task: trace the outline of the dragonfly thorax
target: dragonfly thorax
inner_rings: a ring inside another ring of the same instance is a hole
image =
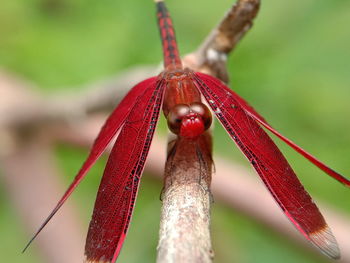
[[[210,111],[207,106],[200,102],[195,102],[190,104],[178,104],[173,107],[169,112],[167,116],[167,121],[169,129],[174,133],[180,136],[191,139],[197,138],[200,135],[210,127],[212,120]]]

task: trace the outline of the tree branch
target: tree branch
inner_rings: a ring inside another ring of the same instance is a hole
[[[215,27],[198,49],[194,52],[184,57],[184,61],[187,66],[198,71],[217,77],[226,83],[228,83],[229,79],[226,66],[227,56],[231,53],[242,38],[253,25],[253,20],[256,16],[259,10],[260,4],[260,0],[238,0],[227,13],[217,27]]]
[[[211,146],[211,137],[209,133],[205,133],[195,140],[191,140],[179,137],[169,142],[168,147],[168,155],[165,168],[164,189],[163,187],[162,198],[163,203],[161,215],[157,262],[159,263],[176,262],[190,262],[207,263],[212,262],[213,254],[211,246],[210,229],[210,210],[211,198],[210,187],[212,167]]]

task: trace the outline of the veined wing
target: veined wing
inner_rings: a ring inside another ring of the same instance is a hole
[[[206,81],[206,83],[201,79],[201,75],[197,74],[194,81],[223,126],[240,149],[250,162],[259,175],[274,198],[287,216],[302,234],[325,254],[332,258],[339,258],[340,252],[336,241],[330,229],[327,225],[323,217],[309,195],[303,187],[285,158],[274,143],[266,133],[244,108],[242,107],[240,102],[227,90]]]
[[[350,180],[340,174],[329,167],[312,155],[306,151],[289,139],[277,131],[267,123],[267,121],[251,106],[240,96],[225,85],[219,80],[208,75],[200,73],[195,74],[207,85],[211,87],[212,86],[218,89],[221,89],[226,92],[230,94],[250,116],[260,124],[270,131],[296,151],[307,159],[316,166],[333,178],[345,185],[349,187],[350,185]]]
[[[115,109],[108,118],[105,123],[98,135],[96,139],[86,160],[71,184],[66,191],[55,207],[26,246],[23,251],[24,252],[45,226],[56,213],[79,184],[92,166],[101,155],[104,151],[117,132],[123,124],[129,112],[134,106],[136,102],[145,96],[144,94],[150,87],[154,87],[156,82],[156,77],[152,77],[141,82],[132,88]]]
[[[157,122],[159,116],[164,90],[164,84],[160,81],[151,88],[146,90],[143,96],[138,98],[117,138],[110,155],[99,188],[92,218],[89,228],[85,249],[86,262],[115,262],[118,256],[127,232],[128,227],[132,214],[141,176]]]

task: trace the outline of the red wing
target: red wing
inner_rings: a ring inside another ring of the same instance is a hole
[[[85,162],[71,184],[50,214],[26,246],[23,251],[24,252],[31,243],[60,208],[75,189],[79,184],[86,174],[91,167],[101,155],[104,151],[121,126],[124,122],[131,108],[134,107],[135,103],[139,98],[144,96],[145,91],[152,86],[154,86],[156,81],[156,77],[152,77],[141,82],[132,88],[115,109],[108,118],[105,123],[98,135]]]
[[[196,73],[201,80],[209,86],[216,86],[217,88],[230,93],[233,98],[237,101],[244,110],[248,112],[251,117],[282,140],[296,151],[307,159],[316,166],[335,179],[340,182],[347,186],[350,186],[350,180],[346,178],[329,167],[320,161],[315,157],[297,145],[292,141],[281,134],[269,125],[266,120],[249,105],[246,101],[233,91],[230,89],[219,80],[212,77],[208,75],[200,73]]]
[[[131,218],[138,189],[139,183],[159,115],[163,94],[164,88],[162,83],[158,83],[151,89],[146,90],[143,96],[138,98],[137,102],[130,112],[110,154],[99,188],[92,218],[90,225],[85,248],[86,262],[114,262],[118,256],[127,232],[129,222]]]
[[[228,92],[231,93],[235,100],[237,100],[245,110],[254,115],[261,120],[265,122],[267,122],[266,121],[263,116],[262,116],[250,105],[241,97],[224,84],[223,82],[218,79],[206,74],[197,72],[195,74],[208,86],[216,86],[216,87]]]
[[[329,256],[333,258],[339,258],[339,250],[336,241],[319,210],[303,187],[285,158],[274,143],[262,128],[258,124],[241,106],[241,102],[225,89],[208,81],[204,82],[201,78],[202,75],[198,74],[195,78],[195,83],[207,101],[219,120],[231,137],[251,163],[279,205],[287,216],[302,234],[322,251]]]

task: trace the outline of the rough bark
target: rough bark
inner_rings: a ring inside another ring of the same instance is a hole
[[[190,140],[182,138],[177,138],[169,142],[168,149],[168,155],[165,169],[164,188],[162,194],[162,198],[163,204],[161,213],[160,232],[157,263],[182,262],[206,263],[212,261],[213,253],[211,246],[210,231],[210,212],[211,198],[210,187],[212,167],[211,148],[211,138],[209,133],[205,133],[196,140]]]

